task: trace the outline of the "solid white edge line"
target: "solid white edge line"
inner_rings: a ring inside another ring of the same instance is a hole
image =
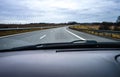
[[[73,33],[66,29],[65,30],[69,33],[82,40],[87,40]]]
[[[43,36],[39,38],[42,39],[46,37],[46,35],[43,35]]]

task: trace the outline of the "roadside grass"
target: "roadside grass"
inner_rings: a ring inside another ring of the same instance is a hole
[[[16,34],[22,33],[35,31],[40,30],[50,29],[51,27],[49,28],[34,28],[21,30],[8,30],[0,31],[0,36],[3,36]],[[52,28],[53,28],[54,27],[52,27]]]
[[[74,26],[71,26],[69,27],[70,29],[77,30],[77,31],[81,31],[86,33],[93,34],[93,35],[102,36],[102,37],[112,38],[112,39],[120,40],[120,33],[114,33],[114,30],[112,30],[113,28],[110,28],[111,30],[109,30],[109,31],[113,31],[113,33],[107,33],[107,32],[104,32],[105,30],[102,32],[102,29],[101,32],[98,32],[100,30],[100,26],[99,25],[94,25],[94,26],[92,26],[91,25],[90,26],[88,25],[86,26],[86,25],[74,25]],[[112,27],[113,27],[113,26]],[[107,31],[108,31],[108,30]]]

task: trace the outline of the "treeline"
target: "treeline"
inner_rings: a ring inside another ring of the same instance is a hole
[[[31,27],[39,27],[50,26],[48,27],[53,26],[61,26],[72,25],[79,24],[79,23],[72,21],[74,22],[62,23],[37,23],[23,24],[0,24],[0,28],[17,28],[18,26],[18,28]]]
[[[120,31],[120,23],[107,22],[104,22],[100,23],[79,23],[79,25],[83,25],[89,28],[90,29],[104,30],[111,30],[116,31]]]
[[[73,25],[79,25],[78,28],[80,25],[81,27],[79,28],[83,27],[81,28],[86,28],[87,27],[89,29],[103,30],[111,30],[120,31],[120,23],[106,22],[98,23],[100,22],[90,23],[80,23],[73,21],[66,23],[56,23],[58,24],[54,23],[37,23],[23,24],[0,24],[0,28],[19,28],[32,27],[45,27],[56,26],[60,26]],[[82,25],[83,25],[82,27],[81,25]]]
[[[29,24],[0,24],[0,28],[19,28],[32,27],[46,27],[49,26],[47,27],[54,26],[60,26],[65,24],[61,24],[49,23],[31,23]]]
[[[101,23],[101,24],[99,28],[101,30],[112,30],[119,31],[120,29],[120,23],[112,23],[108,22],[105,22]]]

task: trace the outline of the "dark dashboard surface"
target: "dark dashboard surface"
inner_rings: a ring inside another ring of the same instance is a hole
[[[0,77],[120,77],[120,61],[119,63],[120,57],[119,58],[120,52],[120,50],[98,50],[86,51],[82,51],[76,50],[78,51],[73,50],[69,52],[69,50],[66,52],[55,52],[58,50],[31,50],[33,51],[28,51],[10,52],[0,53]]]

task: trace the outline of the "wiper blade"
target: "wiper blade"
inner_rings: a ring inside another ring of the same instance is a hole
[[[120,42],[101,42],[99,43],[93,40],[75,40],[75,41],[63,43],[53,43],[41,44],[26,46],[20,47],[3,50],[0,50],[0,52],[13,51],[18,51],[29,50],[33,50],[48,49],[60,49],[75,48],[120,48]]]
[[[20,47],[8,49],[2,50],[0,50],[0,52],[4,51],[2,52],[7,51],[17,51],[28,50],[32,50],[45,49],[53,49],[66,48],[84,48],[91,47],[89,48],[94,47],[95,47],[97,43],[96,41],[92,40],[74,40],[76,41],[62,43],[53,43],[41,44],[33,45]]]

